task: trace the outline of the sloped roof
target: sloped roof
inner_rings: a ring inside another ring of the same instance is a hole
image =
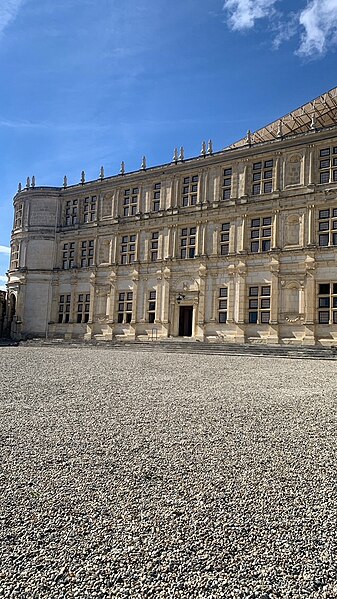
[[[230,145],[228,149],[236,148],[249,144],[253,144],[270,141],[295,135],[301,133],[305,133],[317,129],[325,128],[337,125],[337,86],[329,91],[262,128],[252,133],[248,132],[246,137]]]

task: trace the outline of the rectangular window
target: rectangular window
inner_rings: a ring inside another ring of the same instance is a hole
[[[154,184],[152,194],[152,211],[157,212],[160,210],[161,187],[162,186],[160,182]]]
[[[337,208],[328,209],[320,210],[318,216],[318,228],[319,246],[323,247],[330,246],[337,246]]]
[[[159,233],[158,231],[156,232],[152,232],[151,241],[150,256],[151,262],[154,262],[158,260],[158,251],[159,237]]]
[[[249,323],[254,324],[269,323],[270,319],[270,285],[265,285],[263,286],[255,286],[249,287],[248,298],[248,317]]]
[[[220,236],[220,254],[223,255],[228,255],[229,253],[229,243],[230,227],[230,223],[223,223],[222,226]]]
[[[271,159],[254,163],[253,164],[253,176],[252,195],[258,195],[266,193],[271,193],[273,190],[272,184],[273,172],[274,161]]]
[[[231,198],[232,178],[232,168],[224,168],[223,173],[222,195],[223,200],[226,200]]]
[[[70,320],[70,311],[71,295],[69,294],[67,295],[60,295],[59,301],[58,320],[59,323],[68,323]]]
[[[199,179],[199,175],[191,175],[183,178],[182,187],[182,196],[181,205],[185,207],[186,206],[191,206],[196,205],[197,201],[198,185]]]
[[[63,244],[62,255],[62,268],[65,269],[70,269],[75,267],[75,242],[68,242]]]
[[[196,227],[192,227],[190,228],[184,228],[181,230],[180,243],[180,257],[185,259],[186,258],[195,258],[196,231]]]
[[[320,150],[319,173],[319,183],[324,184],[337,181],[337,160],[334,156],[337,152],[337,147],[325,148]]]
[[[337,324],[337,283],[323,283],[318,285],[318,322],[321,324]]]
[[[149,292],[148,311],[148,319],[149,323],[154,323],[155,321],[156,298],[156,291],[151,291]]]
[[[81,267],[88,267],[93,266],[94,262],[94,240],[91,240],[87,241],[82,241],[81,244]]]
[[[18,269],[19,267],[19,245],[17,244],[15,244],[11,246],[11,255],[10,266],[11,270]]]
[[[90,294],[79,294],[78,296],[77,309],[77,323],[86,323],[89,321],[90,301]]]
[[[23,203],[18,203],[15,208],[14,225],[14,229],[17,229],[22,227],[23,211]]]
[[[133,292],[119,292],[118,310],[117,317],[118,323],[130,323],[132,318],[132,312]]]
[[[271,247],[272,227],[272,216],[267,216],[267,217],[252,219],[250,229],[250,249],[253,253],[270,251]]]
[[[129,264],[135,261],[136,249],[136,234],[131,234],[133,235],[128,235],[122,236],[121,251],[121,264]]]
[[[135,215],[138,211],[138,210],[139,187],[129,188],[124,190],[123,207],[123,216],[130,216]]]
[[[226,323],[227,321],[227,311],[228,293],[228,289],[227,287],[223,287],[219,289],[218,306],[218,319],[219,323]]]
[[[73,225],[78,223],[78,201],[79,200],[75,199],[73,200],[69,200],[66,202],[65,211],[65,224],[68,226]]]
[[[84,200],[84,222],[86,223],[93,222],[96,220],[97,208],[97,196],[89,196],[91,197],[86,197]]]

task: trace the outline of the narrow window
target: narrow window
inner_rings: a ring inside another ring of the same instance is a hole
[[[151,262],[156,262],[158,259],[158,253],[159,233],[157,230],[156,232],[152,232],[151,240],[150,255]]]
[[[151,291],[149,292],[148,311],[148,319],[149,323],[154,323],[155,321],[156,300],[156,291]]]
[[[63,244],[62,253],[62,268],[65,269],[70,269],[75,267],[75,242],[67,242]]]
[[[232,168],[226,168],[223,170],[222,191],[222,196],[223,200],[227,200],[231,198],[232,180]]]
[[[230,223],[223,223],[222,225],[220,237],[220,254],[223,255],[228,255],[229,251],[229,241],[230,227]]]
[[[195,258],[196,232],[196,227],[192,227],[190,228],[184,228],[181,230],[180,243],[180,257],[185,259],[186,258]]]
[[[123,216],[131,216],[135,215],[138,211],[138,210],[139,187],[129,188],[124,190],[123,207]]]
[[[270,285],[266,285],[262,286],[255,286],[249,287],[248,300],[248,317],[249,323],[254,324],[269,323],[270,319]]]
[[[77,323],[86,323],[89,321],[90,299],[90,294],[79,294],[78,296],[77,309]]]
[[[93,222],[96,220],[97,208],[97,196],[89,196],[91,197],[86,197],[84,200],[84,222],[86,223]]]
[[[122,236],[121,249],[120,255],[121,257],[121,264],[129,264],[135,262],[136,248],[136,234],[131,234],[133,235],[128,235]]]
[[[120,292],[119,295],[118,307],[117,318],[118,323],[130,323],[132,318],[132,312],[133,292]]]
[[[197,201],[198,186],[199,180],[199,175],[192,175],[183,178],[182,185],[182,193],[181,204],[183,207],[192,206],[196,205]]]
[[[265,252],[271,250],[272,224],[272,217],[270,216],[260,218],[256,218],[251,220],[250,232],[250,249],[252,253]]]
[[[60,295],[59,300],[58,322],[61,323],[69,323],[70,319],[70,311],[71,295],[69,294],[67,295]]]
[[[223,287],[219,289],[218,306],[218,319],[219,323],[226,323],[227,321],[227,311],[228,293],[228,289],[227,287]]]

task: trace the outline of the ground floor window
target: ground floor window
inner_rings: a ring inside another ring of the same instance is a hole
[[[227,287],[223,287],[219,289],[218,308],[218,319],[219,323],[226,323],[227,321],[227,309],[228,295],[228,291]]]
[[[156,298],[156,291],[150,291],[149,293],[148,312],[148,319],[149,323],[154,323],[155,321]]]
[[[320,324],[337,324],[337,283],[323,283],[318,285],[318,320]]]
[[[133,292],[119,292],[118,311],[118,323],[130,323],[132,318],[132,310]]]
[[[79,294],[78,296],[77,309],[77,323],[86,323],[89,321],[90,299],[90,294]]]
[[[264,285],[262,286],[255,286],[249,287],[249,299],[248,297],[249,305],[249,323],[256,324],[269,323],[270,319],[270,285]]]
[[[68,323],[70,319],[70,312],[71,296],[70,294],[68,295],[60,295],[59,301],[58,320],[59,323]]]

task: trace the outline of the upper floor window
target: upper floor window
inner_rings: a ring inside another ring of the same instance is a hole
[[[132,318],[132,310],[133,292],[120,292],[118,300],[118,313],[117,317],[118,323],[130,323]]]
[[[160,210],[160,206],[161,188],[161,183],[159,182],[154,184],[152,194],[152,211],[156,212]]]
[[[150,291],[149,293],[148,312],[148,319],[149,323],[154,323],[155,321],[156,300],[156,291]]]
[[[227,321],[227,311],[228,293],[228,289],[227,287],[223,287],[219,289],[218,308],[218,319],[219,323],[226,323]]]
[[[16,205],[14,219],[14,229],[20,228],[22,227],[23,215],[23,203],[20,203]]]
[[[272,193],[273,163],[273,159],[257,162],[253,164],[253,179],[252,194],[257,195],[265,193]]]
[[[250,244],[250,249],[252,253],[269,251],[271,247],[271,240],[272,230],[271,226],[272,222],[272,218],[269,216],[267,217],[251,219],[250,236],[251,241]]]
[[[19,268],[19,246],[18,244],[14,244],[11,248],[11,254],[10,267],[11,269],[15,269]]]
[[[192,227],[190,228],[184,228],[181,230],[180,243],[181,250],[180,251],[180,258],[195,258],[196,232],[196,227]]]
[[[319,246],[337,245],[337,208],[333,208],[329,209],[324,209],[319,211]]]
[[[97,208],[97,196],[89,196],[91,197],[86,197],[84,200],[84,223],[92,222],[96,220]]]
[[[232,198],[231,197],[232,177],[232,168],[225,168],[223,172],[223,173],[222,196],[224,200]]]
[[[249,323],[256,324],[269,323],[270,317],[270,285],[263,286],[255,286],[249,287]]]
[[[330,148],[325,148],[320,150],[320,159],[319,166],[320,180],[319,178],[320,183],[337,182],[337,147],[332,147]]]
[[[90,301],[90,294],[79,294],[78,296],[77,309],[77,323],[86,323],[89,321]]]
[[[74,200],[70,200],[66,201],[65,217],[65,221],[66,225],[73,225],[78,223],[78,201],[79,200],[75,199]]]
[[[82,241],[81,244],[81,267],[84,267],[93,266],[94,260],[94,240],[91,240],[87,241]]]
[[[58,323],[68,323],[70,319],[70,315],[71,295],[69,294],[65,295],[60,295],[59,299],[58,318]]]
[[[152,232],[150,253],[151,261],[152,262],[153,262],[157,261],[158,257],[158,253],[159,233],[157,230],[156,232]]]
[[[123,216],[129,216],[134,215],[138,212],[138,207],[139,187],[129,188],[124,190],[123,207]]]
[[[319,284],[318,289],[318,322],[321,324],[337,324],[337,283],[332,283],[327,283]]]
[[[128,235],[122,236],[121,251],[121,264],[127,264],[131,263],[135,261],[136,247],[136,234],[131,234],[133,235]]]
[[[197,174],[192,176],[184,177],[183,181],[182,190],[182,206],[189,206],[196,205],[197,201],[198,185],[199,178]]]
[[[65,269],[69,269],[74,267],[75,265],[75,242],[68,242],[63,244],[62,253],[62,268]]]
[[[230,227],[230,223],[223,223],[222,226],[220,236],[220,251],[221,255],[228,255],[229,251],[229,243]]]

